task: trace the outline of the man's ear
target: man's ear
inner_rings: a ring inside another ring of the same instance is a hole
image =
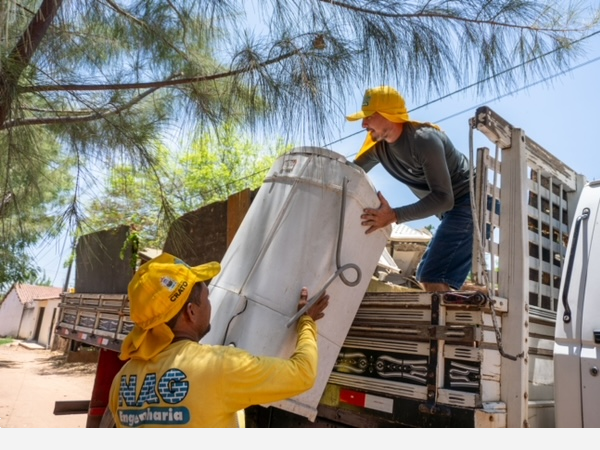
[[[191,319],[195,313],[194,313],[193,309],[192,304],[191,302],[186,303],[185,307],[184,315],[189,319]]]

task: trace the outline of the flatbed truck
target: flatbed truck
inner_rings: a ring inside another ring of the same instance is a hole
[[[600,317],[597,282],[591,286],[587,270],[600,258],[599,230],[600,182],[589,182],[488,107],[481,107],[469,121],[471,133],[482,133],[495,147],[469,148],[475,174],[473,207],[476,229],[472,275],[473,285],[486,288],[466,291],[427,293],[410,284],[397,285],[373,276],[331,373],[318,375],[328,378],[314,421],[269,405],[255,405],[246,411],[248,427],[513,427],[600,426],[600,380],[598,374],[600,348]],[[117,358],[121,342],[131,328],[126,290],[122,284],[122,293],[64,293],[56,333],[60,336],[100,348],[98,371],[88,411],[88,427],[99,426],[105,413],[110,382],[123,363]],[[255,192],[243,191],[224,201],[181,217],[163,248],[192,264],[214,259],[220,260],[249,207]],[[204,241],[193,242],[194,229],[203,228]],[[566,307],[574,320],[564,321]],[[394,245],[390,241],[387,249],[394,258]]]

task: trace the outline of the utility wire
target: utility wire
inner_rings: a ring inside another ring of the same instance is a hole
[[[490,76],[445,95],[412,109],[410,113],[455,95],[461,92],[465,91],[494,79],[526,65],[539,59],[544,58],[558,51],[560,49],[555,49],[530,59],[522,63],[516,65]],[[600,34],[600,30],[599,30],[569,43],[572,45],[577,44],[594,36]]]
[[[487,103],[494,102],[498,100],[515,94],[519,92],[537,85],[548,81],[559,76],[566,74],[572,71],[598,61],[600,60],[600,56],[599,56],[576,66],[566,69],[558,73],[554,74],[532,83],[524,86],[513,91],[503,94],[492,99],[485,101],[475,105],[470,108],[461,111],[445,117],[439,120],[435,121],[435,123],[439,123],[470,111]]]
[[[489,102],[493,102],[542,83],[580,68],[600,60],[599,56],[583,63],[564,70],[522,87],[478,104],[469,108],[445,117],[439,120],[433,122],[439,123],[470,111]],[[497,77],[524,66],[538,59],[543,58],[559,50],[555,49],[544,54],[528,60],[491,76],[477,81],[431,101],[418,106],[408,112],[413,112],[453,96],[457,94],[468,90],[481,84],[489,81]],[[270,169],[266,168],[225,184],[230,186],[237,182],[245,180],[261,174]],[[334,144],[341,142],[364,132],[363,129],[353,133],[324,145],[324,147],[329,147]],[[600,30],[592,33],[572,42],[574,44],[581,42],[594,36],[600,34]],[[215,189],[207,191],[202,193],[203,196],[208,196],[217,191],[216,187]],[[345,156],[348,157],[353,156],[355,153]]]
[[[470,111],[486,104],[515,94],[519,92],[540,84],[544,83],[554,78],[558,77],[595,62],[600,61],[600,56],[554,74],[532,83],[528,84],[510,92],[503,94],[492,99],[486,100],[468,108],[432,122],[436,123],[440,123]],[[358,131],[324,145],[324,147],[329,147],[334,144],[338,143],[364,132],[363,129]],[[463,91],[468,88],[462,88],[450,94],[446,95],[440,98],[414,108],[411,112],[434,103],[442,99]],[[260,174],[265,172],[270,169],[266,168],[226,184],[228,186]],[[202,193],[203,196],[208,196],[218,190],[214,189]],[[345,155],[345,157],[351,157],[357,153]],[[469,88],[475,86],[473,83]]]
[[[501,95],[489,100],[484,101],[464,110],[434,121],[435,123],[439,123],[470,111],[487,103],[493,102],[550,80],[600,60],[600,56],[585,62],[556,73],[507,93]],[[553,50],[537,57],[531,59],[524,63],[519,64],[499,73],[471,84],[431,101],[410,110],[412,112],[430,105],[477,86],[505,73],[518,68],[539,58],[547,56],[558,50]],[[324,145],[323,147],[329,147],[334,144],[341,142],[364,132],[364,130],[360,130]],[[266,168],[226,184],[228,186],[260,174],[265,172],[270,169]],[[600,30],[584,37],[572,43],[576,43],[600,34]],[[218,190],[214,189],[202,193],[203,196],[208,196]],[[344,157],[352,157],[355,153],[348,155]]]
[[[555,49],[535,57],[497,73],[468,85],[409,110],[409,113],[416,111],[470,89],[478,86],[526,65],[539,59],[544,58],[558,51],[560,49]],[[554,74],[536,82],[522,87],[509,93],[503,94],[495,99],[486,101],[468,109],[434,122],[438,123],[456,116],[482,105],[482,104],[500,99],[559,76],[598,60],[599,58],[587,61],[579,65]],[[364,132],[364,129],[356,132],[324,145],[324,147],[328,147]],[[570,43],[572,45],[576,44],[600,34],[600,29]]]

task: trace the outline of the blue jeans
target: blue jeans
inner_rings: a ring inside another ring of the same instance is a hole
[[[473,233],[473,223],[470,200],[470,195],[468,194],[456,199],[453,209],[443,215],[439,226],[429,244],[417,269],[416,277],[419,282],[430,283],[444,283],[455,289],[460,289],[464,283],[471,269],[472,261]]]

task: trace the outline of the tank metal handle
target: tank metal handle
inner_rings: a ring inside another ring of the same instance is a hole
[[[288,328],[300,318],[319,298],[326,290],[327,287],[339,276],[343,283],[348,286],[353,287],[359,284],[362,277],[362,273],[359,266],[353,263],[349,263],[342,265],[340,263],[340,253],[342,245],[344,224],[346,203],[346,186],[348,181],[346,177],[344,177],[342,187],[342,197],[336,253],[336,263],[337,269],[325,284],[307,303],[304,307],[303,307],[287,322],[286,327]],[[342,272],[350,268],[354,269],[357,275],[355,281],[349,281]]]

